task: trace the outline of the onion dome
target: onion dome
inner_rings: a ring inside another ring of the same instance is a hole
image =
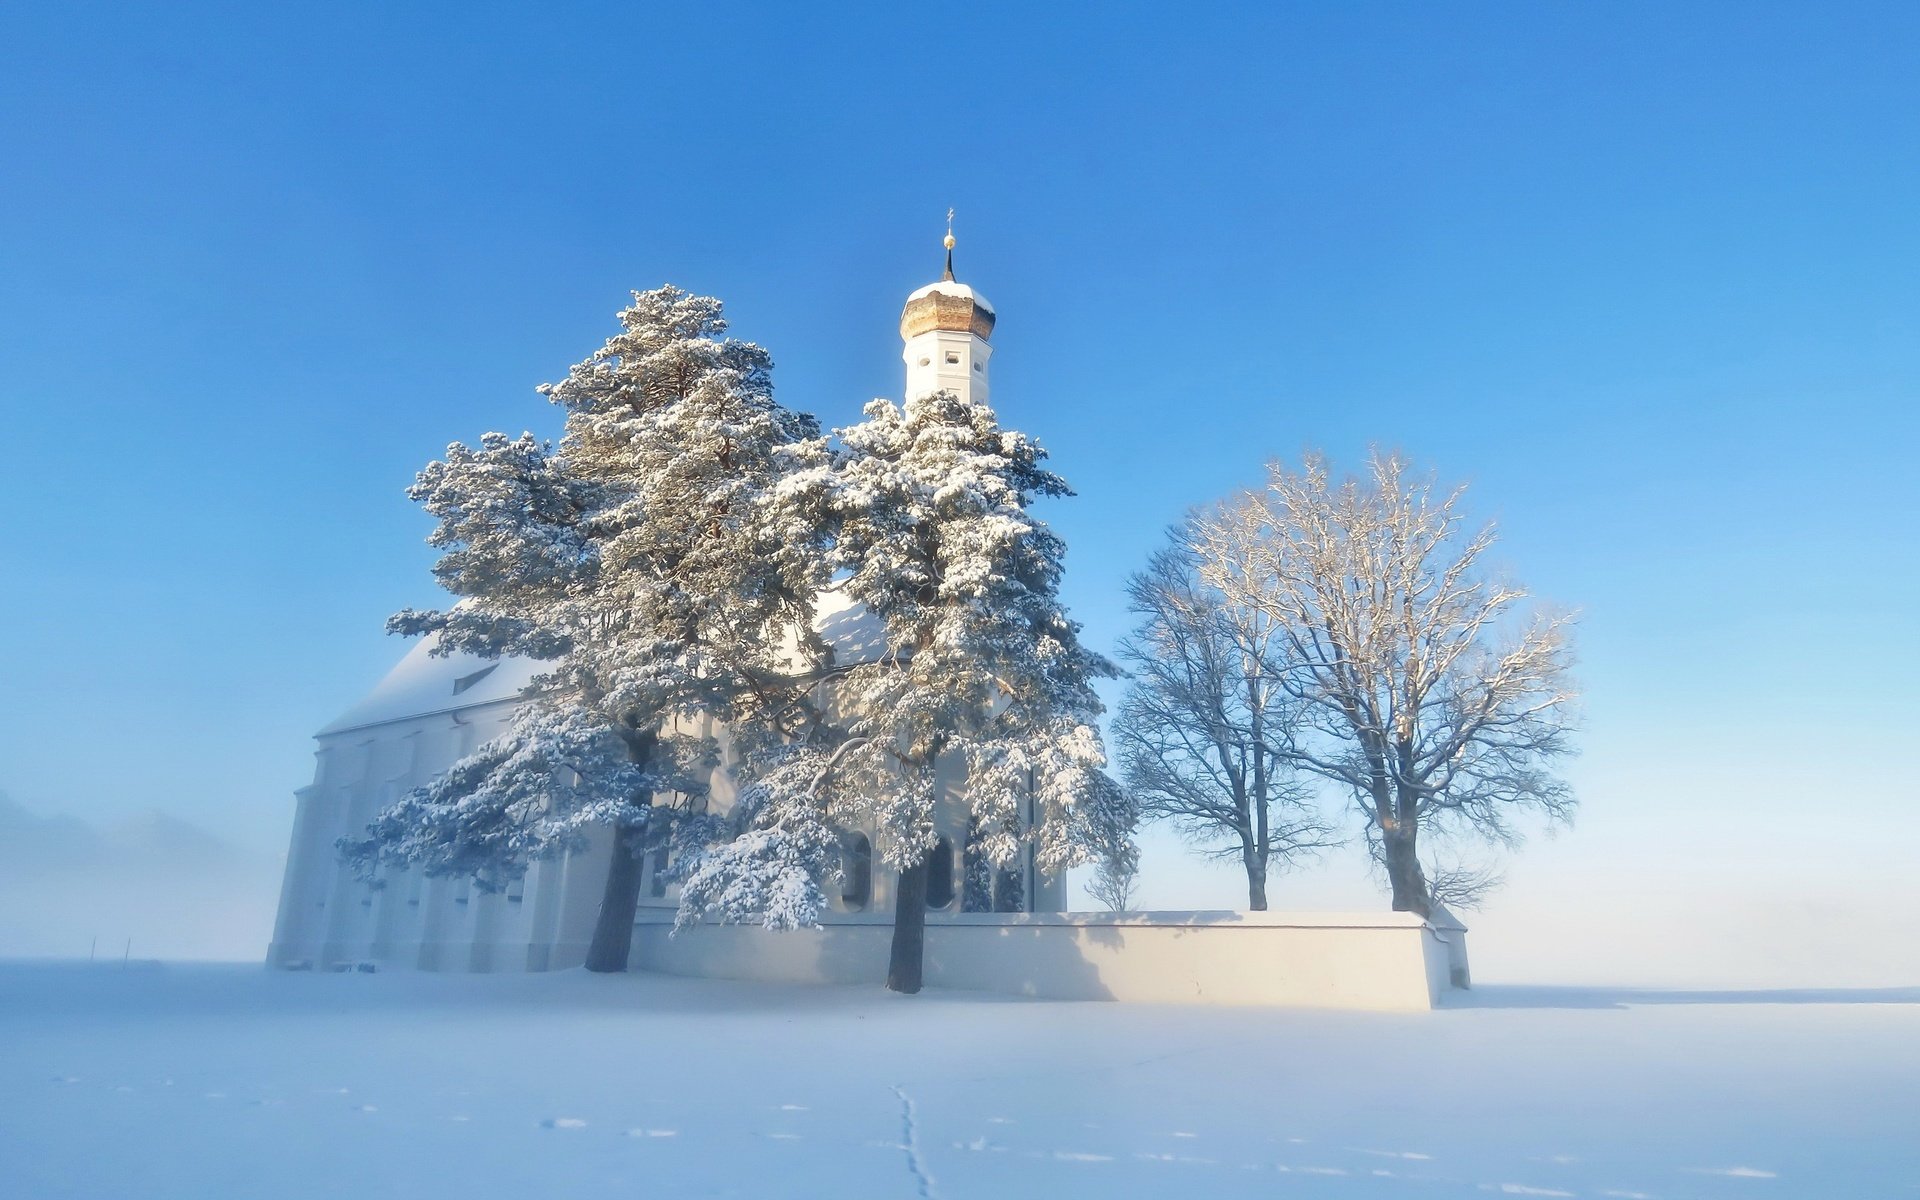
[[[920,334],[936,330],[970,333],[984,340],[989,339],[997,317],[992,305],[969,286],[955,281],[953,271],[952,252],[956,242],[951,229],[952,213],[950,209],[948,233],[943,241],[947,252],[945,272],[941,281],[921,287],[909,296],[901,317],[900,332],[903,339],[910,339]]]

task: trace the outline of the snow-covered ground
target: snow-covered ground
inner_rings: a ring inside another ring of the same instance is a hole
[[[803,989],[638,976],[305,975],[235,967],[0,964],[0,1196],[36,1197],[691,1197],[1319,1197],[1409,1200],[1454,1196],[1836,1198],[1920,1196],[1920,992],[1675,993],[1487,987],[1448,1011],[1402,1015],[1029,1002],[947,993],[906,999],[867,989]]]

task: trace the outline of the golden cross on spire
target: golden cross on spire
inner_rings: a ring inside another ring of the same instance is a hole
[[[943,242],[947,252],[945,271],[943,277],[944,281],[954,281],[952,254],[956,242],[952,229],[954,214],[954,209],[950,207],[947,214],[947,232]]]

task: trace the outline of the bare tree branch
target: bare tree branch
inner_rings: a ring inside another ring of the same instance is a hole
[[[1266,909],[1269,875],[1335,842],[1335,834],[1310,807],[1312,789],[1292,758],[1305,705],[1283,681],[1282,632],[1260,608],[1232,604],[1221,590],[1200,579],[1188,530],[1176,529],[1169,542],[1129,584],[1129,599],[1142,624],[1120,647],[1120,657],[1132,668],[1130,688],[1114,721],[1112,735],[1125,778],[1144,816],[1169,821],[1203,854],[1240,860],[1247,874],[1250,908]]]
[[[1413,479],[1402,456],[1374,454],[1364,477],[1334,481],[1324,457],[1310,456],[1298,471],[1273,463],[1264,489],[1242,495],[1190,522],[1186,540],[1200,578],[1232,607],[1264,616],[1282,653],[1273,679],[1297,704],[1294,737],[1278,752],[1281,762],[1351,789],[1392,887],[1394,908],[1426,913],[1444,890],[1457,898],[1484,895],[1489,883],[1482,874],[1452,869],[1426,876],[1417,849],[1423,823],[1460,829],[1507,846],[1518,841],[1510,814],[1529,810],[1559,821],[1570,819],[1575,799],[1550,765],[1569,753],[1577,693],[1570,680],[1572,618],[1526,609],[1526,590],[1488,575],[1482,561],[1497,539],[1491,524],[1468,533],[1462,507],[1464,488],[1439,495],[1430,480]]]

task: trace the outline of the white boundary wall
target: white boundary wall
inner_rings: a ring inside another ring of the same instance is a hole
[[[1057,999],[1424,1011],[1435,1006],[1446,991],[1469,984],[1464,927],[1440,917],[1430,922],[1412,914],[1155,912],[1115,914],[963,914],[928,918],[925,976],[927,985]],[[834,917],[818,929],[777,933],[751,926],[704,924],[672,936],[670,915],[643,913],[635,933],[633,968],[674,974],[783,982],[879,985],[885,977],[892,925],[881,915]]]

